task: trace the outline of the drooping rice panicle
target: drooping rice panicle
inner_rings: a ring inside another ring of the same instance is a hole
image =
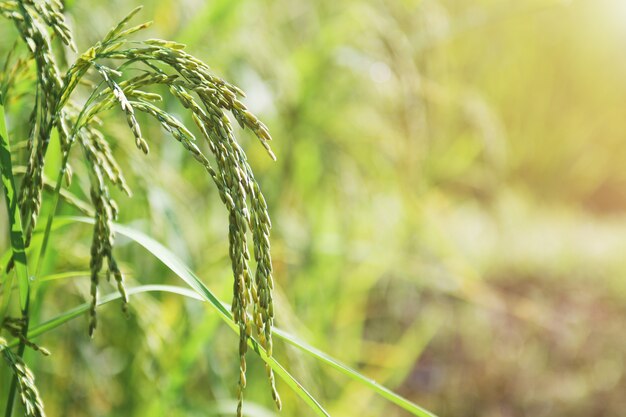
[[[101,65],[95,64],[96,68],[103,78],[106,83],[113,93],[115,99],[119,102],[121,109],[125,112],[128,124],[135,138],[136,146],[145,153],[147,154],[149,150],[147,143],[141,134],[141,130],[139,124],[136,119],[133,108],[120,86],[112,80],[111,75],[112,71]]]
[[[0,337],[0,353],[4,358],[16,379],[19,396],[25,411],[25,417],[45,417],[44,405],[37,388],[35,384],[35,378],[33,373],[26,365],[21,358],[9,349],[5,340]]]
[[[26,346],[33,350],[41,353],[45,356],[49,356],[50,352],[45,348],[38,345],[24,336],[24,328],[26,324],[26,320],[23,318],[19,318],[5,317],[0,327],[6,330],[14,337],[18,339]]]
[[[246,357],[248,338],[256,337],[269,356],[273,354],[272,329],[274,317],[272,294],[273,285],[270,245],[270,222],[267,205],[243,150],[237,141],[228,114],[232,115],[239,125],[252,131],[271,157],[276,159],[269,146],[271,138],[267,128],[242,103],[243,91],[214,75],[205,63],[184,51],[184,44],[157,39],[140,42],[127,40],[128,36],[147,27],[149,22],[128,28],[129,21],[140,9],[133,10],[98,43],[81,54],[63,75],[55,60],[52,44],[54,36],[73,49],[71,31],[63,17],[60,1],[21,0],[0,2],[0,14],[13,21],[35,64],[37,76],[35,84],[36,98],[31,115],[31,129],[27,146],[29,156],[22,184],[19,202],[28,241],[36,224],[41,206],[44,159],[53,129],[58,132],[62,153],[61,179],[71,180],[70,153],[75,142],[80,146],[90,178],[90,196],[95,218],[91,248],[90,272],[91,278],[91,299],[89,332],[92,336],[97,324],[96,310],[101,272],[114,277],[126,309],[127,296],[123,276],[113,253],[115,239],[112,226],[119,210],[108,189],[111,184],[130,195],[130,190],[104,133],[98,125],[101,115],[117,106],[123,111],[137,147],[146,154],[149,146],[141,131],[138,115],[143,114],[155,119],[210,175],[228,212],[229,253],[233,278],[232,316],[239,328],[239,379],[237,415],[242,416],[243,393],[246,383]],[[156,105],[162,96],[148,90],[153,86],[165,86],[176,100],[190,112],[192,120],[205,141],[197,143],[191,130],[179,119]],[[80,106],[73,102],[72,95],[80,85],[91,89],[88,99]],[[280,399],[276,391],[272,369],[266,366],[274,400],[280,409]],[[85,81],[93,72],[102,82]],[[205,154],[202,147],[207,147],[211,155]]]

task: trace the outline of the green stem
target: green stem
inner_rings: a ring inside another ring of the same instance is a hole
[[[25,324],[22,330],[25,337],[28,331],[28,313],[30,301],[30,283],[28,271],[22,223],[19,208],[17,202],[17,195],[11,160],[11,153],[5,121],[4,106],[0,102],[0,168],[5,198],[10,225],[10,239],[15,269],[17,275],[20,297],[20,307]],[[15,375],[12,380],[8,395],[5,417],[11,417],[17,389],[17,378]],[[24,343],[20,343],[17,352],[18,356],[22,358],[25,348]],[[0,317],[3,321],[5,317]]]
[[[17,374],[12,379],[7,401],[5,413],[5,417],[11,417],[13,412],[16,393],[17,393]],[[21,358],[24,354],[25,350],[25,344],[21,340],[17,350],[17,356]],[[27,337],[29,318],[27,314],[24,318],[26,321],[24,325],[23,332],[23,336]]]
[[[42,243],[35,268],[36,276],[39,276],[41,264],[46,252],[49,239],[56,210],[59,201],[61,186],[67,167],[70,151],[69,153],[69,145],[67,151],[64,153],[60,171],[59,172],[54,191],[52,196],[53,200],[50,209],[43,237]]]

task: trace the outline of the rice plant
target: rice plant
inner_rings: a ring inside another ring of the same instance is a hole
[[[250,345],[264,359],[273,401],[280,410],[281,401],[275,385],[274,371],[320,415],[328,415],[321,405],[272,357],[274,310],[270,233],[271,225],[267,204],[243,150],[237,141],[231,120],[254,133],[271,158],[276,159],[269,145],[271,137],[266,126],[242,104],[243,91],[214,74],[205,63],[186,52],[183,44],[159,39],[135,40],[130,36],[148,27],[150,22],[131,26],[130,22],[140,9],[133,10],[93,46],[79,55],[59,0],[0,1],[0,13],[17,31],[18,41],[4,60],[0,81],[0,166],[8,216],[11,250],[2,266],[0,324],[11,340],[0,339],[0,350],[14,376],[8,390],[5,416],[12,416],[16,395],[20,398],[27,416],[44,416],[44,407],[35,384],[34,376],[22,359],[26,348],[48,354],[47,350],[34,342],[33,338],[81,314],[89,315],[88,334],[94,338],[98,325],[98,306],[121,298],[123,312],[128,311],[129,295],[149,291],[167,291],[203,300],[213,306],[223,320],[238,332],[239,376],[236,415],[243,416],[243,397],[246,384],[246,354]],[[227,211],[229,250],[233,282],[233,300],[229,311],[176,256],[149,238],[115,224],[120,209],[111,192],[116,187],[129,197],[132,193],[102,126],[102,116],[108,112],[117,112],[124,118],[130,131],[128,135],[140,152],[147,154],[155,139],[143,134],[137,115],[142,114],[154,119],[193,158],[212,180]],[[89,267],[91,301],[37,326],[31,326],[31,310],[51,234],[67,222],[87,222],[93,225]],[[126,288],[125,277],[114,254],[116,233],[123,233],[153,253],[192,288],[191,292],[175,287],[149,286]],[[277,332],[280,337],[373,389],[415,415],[430,414],[285,333]],[[71,193],[72,165],[83,164],[89,175],[89,204]],[[46,156],[53,137],[58,138],[62,155],[56,181],[50,181],[44,175]],[[186,126],[181,120],[158,105],[162,98],[158,92],[167,91],[189,114],[195,126]],[[31,108],[23,147],[14,132],[12,110],[18,103]],[[61,201],[91,218],[60,218],[56,213]],[[101,277],[112,278],[119,293],[100,297]],[[15,86],[25,82],[31,92],[25,93]]]
[[[128,299],[122,274],[113,253],[115,237],[112,225],[118,214],[117,203],[110,197],[109,186],[118,187],[130,196],[130,190],[104,136],[99,129],[99,114],[117,107],[123,111],[138,149],[147,154],[150,149],[135,116],[136,112],[143,112],[155,118],[202,166],[214,182],[229,213],[230,254],[234,279],[233,316],[239,327],[240,374],[238,415],[242,415],[243,391],[245,387],[247,337],[254,333],[271,356],[273,309],[271,293],[273,287],[269,240],[270,222],[265,201],[243,151],[236,141],[227,112],[231,113],[240,125],[253,131],[272,156],[268,143],[271,138],[266,127],[241,103],[242,91],[211,73],[208,66],[183,50],[185,45],[156,39],[139,42],[129,40],[129,35],[147,27],[148,23],[127,27],[130,20],[140,9],[133,10],[97,44],[81,54],[64,73],[59,66],[52,47],[55,38],[76,51],[69,27],[65,23],[60,2],[21,1],[0,3],[2,14],[14,23],[34,62],[36,96],[31,115],[32,124],[28,141],[28,159],[17,200],[18,211],[14,212],[13,222],[23,219],[23,243],[14,246],[14,254],[7,270],[26,263],[16,255],[29,246],[38,221],[42,202],[44,161],[53,129],[58,132],[62,146],[63,160],[54,195],[58,197],[63,178],[70,175],[69,156],[75,143],[81,148],[90,174],[92,207],[96,213],[91,250],[91,297],[89,334],[93,336],[97,323],[98,286],[101,271],[114,278],[126,309]],[[195,136],[183,123],[154,104],[161,96],[143,90],[156,85],[165,86],[190,111],[216,162],[215,168],[197,144]],[[79,104],[71,99],[80,85],[91,73],[100,78],[89,91],[87,101]],[[20,346],[33,346],[26,337],[28,326],[28,286],[22,307],[21,327],[14,332],[21,339]],[[11,107],[10,77],[5,82],[1,99],[4,106]],[[54,214],[55,202],[50,213],[39,258],[44,254]],[[252,235],[256,268],[251,269],[248,242],[248,232]],[[273,398],[280,409],[280,400],[273,383],[273,371],[268,367],[268,377],[271,381]],[[10,176],[10,157],[3,169],[6,177]],[[9,329],[10,317],[2,317],[4,327]],[[131,70],[139,75],[126,76]]]

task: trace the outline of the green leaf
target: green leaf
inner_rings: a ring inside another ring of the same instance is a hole
[[[220,317],[226,322],[233,331],[238,332],[238,328],[232,319],[228,305],[220,301],[189,268],[175,254],[153,239],[140,232],[115,223],[114,228],[115,232],[127,237],[143,246],[190,286],[195,292],[187,290],[183,293],[179,287],[159,286],[144,286],[139,288],[176,288],[176,293],[209,302],[218,312]],[[352,379],[369,387],[383,397],[416,416],[423,417],[436,417],[434,414],[402,397],[385,387],[366,377],[327,354],[311,346],[280,329],[274,329],[274,334],[288,343],[332,367]],[[329,415],[320,404],[273,358],[268,357],[263,349],[256,340],[250,339],[250,345],[274,370],[278,375],[320,415]],[[65,225],[76,221],[90,224],[94,222],[91,218],[78,217],[59,217],[54,221]],[[106,302],[104,297],[101,302]],[[86,303],[85,309],[89,307]],[[86,310],[82,310],[79,315]]]
[[[66,323],[88,311],[90,307],[90,303],[84,303],[49,320],[36,326],[32,326],[28,334],[29,339],[39,336],[60,326]],[[180,287],[163,285],[145,285],[127,289],[127,294],[131,295],[149,292],[166,292],[181,295],[199,300],[203,300],[200,296],[190,289]],[[121,298],[120,294],[117,292],[100,297],[98,301],[98,306],[104,305]],[[9,345],[13,346],[15,343]]]
[[[436,417],[436,415],[404,398],[385,387],[370,379],[318,349],[311,346],[280,329],[275,328],[272,333],[293,346],[296,347],[335,369],[354,380],[359,382],[369,387],[386,399],[399,406],[416,416],[425,417]]]
[[[191,287],[199,299],[209,302],[217,311],[221,319],[234,331],[238,334],[238,325],[233,321],[228,309],[200,280],[189,268],[170,251],[159,243],[142,233],[126,227],[115,224],[113,228],[116,233],[125,236],[138,243],[150,252]],[[249,338],[249,344],[253,349],[293,391],[297,393],[316,414],[322,416],[330,416],[327,412],[307,390],[274,358],[267,356],[265,351],[255,339]],[[73,222],[79,222],[93,224],[93,219],[81,217],[57,217],[54,223],[60,222],[67,224]],[[66,313],[73,318],[85,312],[83,305]],[[63,322],[64,318],[56,318],[61,321],[49,324],[55,327]],[[100,303],[106,302],[104,297]],[[42,333],[33,334],[33,337]]]
[[[29,290],[29,276],[27,268],[27,261],[20,213],[17,201],[17,191],[13,174],[10,149],[5,121],[4,107],[0,103],[0,171],[6,204],[10,229],[10,241],[12,252],[12,256],[18,280],[18,284],[20,292],[20,305],[22,312],[26,313],[28,308]],[[3,288],[10,288],[10,283],[7,278],[3,284]],[[3,315],[5,311],[0,311]],[[7,306],[2,305],[3,309]]]
[[[249,344],[274,370],[318,415],[325,416],[330,416],[323,408],[299,382],[292,376],[273,358],[269,358],[261,346],[254,340],[250,340]],[[36,326],[31,327],[27,338],[32,339],[58,327],[67,322],[80,316],[89,310],[91,303],[85,303],[65,312],[54,318]],[[214,304],[198,293],[190,289],[175,286],[161,285],[145,285],[127,289],[127,295],[133,295],[148,292],[165,292],[172,293],[192,298],[201,301],[207,301],[213,305]],[[98,306],[120,299],[122,296],[118,293],[113,293],[100,298],[98,302]],[[220,307],[218,311],[220,315],[233,330],[237,331],[237,326],[230,317],[224,316],[220,311],[226,307],[218,301]],[[16,341],[8,346],[16,345]]]
[[[84,277],[89,277],[91,273],[90,271],[67,271],[65,272],[57,273],[41,277],[38,281],[40,282],[46,282],[50,281],[61,280],[69,278]]]

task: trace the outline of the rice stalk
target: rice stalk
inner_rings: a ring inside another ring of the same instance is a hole
[[[8,348],[5,340],[0,337],[0,352],[4,358],[16,378],[20,399],[24,408],[26,417],[45,417],[44,405],[37,388],[35,384],[35,379],[34,375],[19,356],[14,353]]]
[[[272,354],[272,328],[274,317],[272,294],[273,284],[270,245],[271,224],[265,199],[248,163],[245,153],[237,141],[228,114],[232,116],[242,128],[251,130],[271,157],[276,159],[269,145],[271,137],[266,126],[251,113],[241,101],[245,94],[240,89],[216,76],[205,63],[184,51],[185,46],[175,42],[156,39],[129,41],[128,36],[146,28],[150,22],[127,28],[129,21],[141,8],[134,9],[99,42],[82,53],[63,74],[56,62],[51,42],[56,38],[68,47],[75,49],[70,28],[65,22],[60,1],[17,0],[0,2],[0,14],[14,23],[35,64],[35,96],[30,121],[30,132],[27,143],[28,158],[20,192],[19,204],[28,246],[39,216],[44,185],[43,166],[52,131],[56,129],[61,143],[62,165],[54,190],[52,206],[46,227],[40,258],[44,255],[58,199],[62,195],[63,181],[71,182],[70,153],[75,143],[82,149],[83,161],[89,172],[91,204],[95,213],[90,262],[91,294],[89,334],[93,335],[97,327],[97,315],[99,276],[104,268],[107,278],[113,275],[125,309],[128,301],[123,275],[113,255],[115,236],[112,225],[118,214],[118,206],[111,196],[109,185],[117,187],[130,196],[131,191],[113,154],[106,136],[99,127],[101,115],[116,108],[122,109],[137,148],[147,155],[150,144],[142,133],[136,112],[143,113],[155,119],[207,172],[215,184],[219,195],[228,212],[229,232],[229,253],[233,278],[232,314],[239,330],[239,374],[237,415],[242,416],[243,393],[246,383],[246,355],[249,337],[256,336],[268,354]],[[197,142],[195,136],[183,122],[157,106],[160,96],[148,90],[154,86],[165,86],[176,100],[191,113],[192,120],[204,139],[204,144]],[[89,88],[89,98],[79,106],[71,99],[77,88]],[[281,407],[272,369],[266,366],[272,394],[277,407]],[[132,76],[127,75],[129,67],[142,73]],[[3,89],[9,91],[14,83],[2,82]],[[98,76],[100,83],[92,83],[87,77]],[[212,155],[211,160],[203,150],[206,146]],[[10,74],[2,79],[11,80],[15,76]],[[33,347],[26,339],[23,344]]]

